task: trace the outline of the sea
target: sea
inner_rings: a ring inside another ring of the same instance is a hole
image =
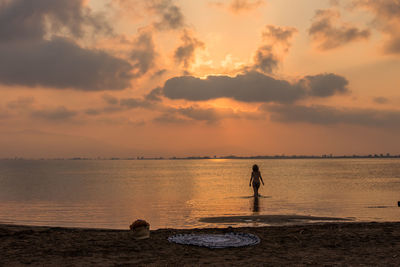
[[[340,159],[320,159],[262,159],[258,160],[242,159],[161,160],[0,160],[0,223],[5,224],[96,228],[129,229],[129,225],[137,219],[144,219],[150,223],[151,229],[170,228],[185,228],[226,227],[218,223],[202,222],[202,218],[232,216],[275,215],[296,215],[333,217],[365,222],[400,221],[400,158]],[[265,185],[260,188],[260,196],[256,203],[249,182],[253,163],[259,165]],[[250,226],[261,226],[269,224],[252,222]],[[247,222],[240,222],[231,226],[245,226]]]

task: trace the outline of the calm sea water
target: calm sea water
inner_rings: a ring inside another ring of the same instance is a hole
[[[0,160],[0,223],[59,226],[108,228],[127,229],[132,221],[139,218],[149,221],[152,229],[171,227],[175,228],[214,227],[219,225],[198,222],[200,218],[214,216],[286,214],[343,217],[350,217],[357,221],[400,221],[400,207],[396,206],[400,198],[400,159],[341,159],[245,160],[217,160],[133,160],[103,161],[99,160],[79,161],[67,161],[45,160],[39,161],[19,160]],[[255,207],[249,182],[251,167],[255,163],[259,165],[266,185],[260,188],[259,208]]]

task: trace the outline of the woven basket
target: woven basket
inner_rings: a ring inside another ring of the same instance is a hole
[[[149,226],[141,226],[136,228],[135,227],[132,231],[132,234],[135,239],[138,240],[142,239],[146,239],[150,237],[150,233]]]

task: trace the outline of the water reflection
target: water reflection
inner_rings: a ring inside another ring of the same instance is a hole
[[[151,222],[151,229],[172,228],[210,227],[219,225],[199,222],[199,218],[220,216],[279,215],[292,214],[337,217],[354,217],[358,220],[398,221],[400,217],[400,209],[396,205],[400,188],[400,159],[358,159],[306,160],[240,160],[190,160],[136,161],[132,160],[108,161],[20,161],[0,160],[0,222],[60,226],[99,227],[126,229],[133,220],[141,218]],[[268,187],[262,187],[261,196],[254,198],[248,184],[249,168],[256,162],[264,172],[264,181]]]
[[[252,215],[258,215],[259,211],[260,211],[259,198],[258,196],[254,196],[253,201],[253,208],[252,210],[254,214]]]

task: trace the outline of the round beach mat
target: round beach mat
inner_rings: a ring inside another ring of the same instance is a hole
[[[229,233],[225,234],[181,234],[172,236],[168,238],[168,242],[173,242],[179,244],[200,246],[210,248],[225,248],[236,247],[251,246],[260,243],[260,238],[255,235],[247,233]]]

